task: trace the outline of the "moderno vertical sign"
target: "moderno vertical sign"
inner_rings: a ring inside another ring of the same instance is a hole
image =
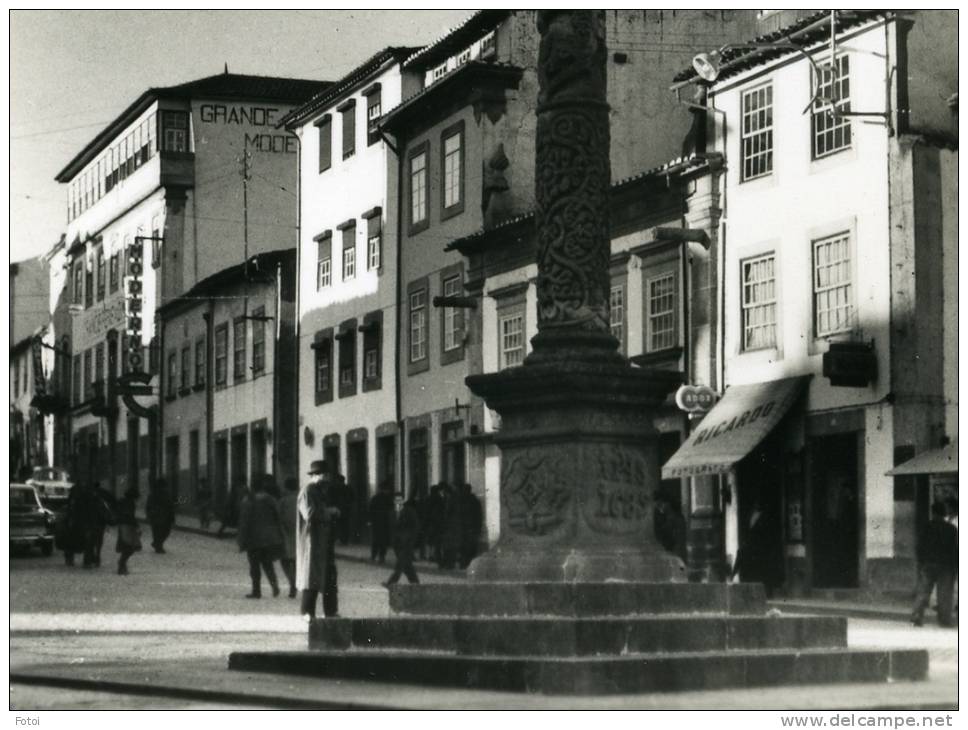
[[[127,320],[126,327],[128,338],[128,350],[125,355],[129,372],[141,372],[144,367],[144,352],[142,340],[143,286],[142,278],[143,272],[143,242],[137,239],[127,250],[127,284],[126,307]]]

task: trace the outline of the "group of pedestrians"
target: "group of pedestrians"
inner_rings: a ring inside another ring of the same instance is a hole
[[[296,597],[295,576],[295,535],[296,529],[295,502],[296,480],[286,480],[284,492],[280,492],[273,476],[265,476],[254,483],[248,495],[242,499],[239,509],[237,540],[240,551],[246,552],[252,589],[245,598],[257,599],[262,597],[262,575],[264,574],[270,586],[273,596],[279,596],[281,591],[273,563],[278,562],[289,584],[289,598]]]
[[[454,488],[444,482],[432,486],[429,496],[411,497],[396,510],[391,488],[385,484],[370,501],[369,514],[371,529],[371,559],[383,564],[390,545],[408,547],[421,559],[430,559],[443,569],[450,569],[455,567],[466,568],[478,552],[483,520],[483,511],[479,498],[473,494],[470,484],[463,483]]]
[[[66,565],[74,566],[76,554],[82,555],[82,566],[87,569],[100,567],[105,533],[108,526],[114,526],[118,529],[115,550],[118,555],[117,574],[128,575],[128,561],[132,555],[142,549],[140,527],[134,511],[141,494],[136,487],[128,488],[119,500],[95,483],[79,482],[72,487],[64,512],[59,516],[54,543],[63,552]],[[164,545],[175,522],[174,503],[164,481],[159,478],[151,487],[147,501],[146,514],[152,533],[152,545],[156,553],[165,553]]]

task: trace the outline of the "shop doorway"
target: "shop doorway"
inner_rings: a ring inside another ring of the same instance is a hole
[[[429,487],[429,474],[428,463],[429,459],[428,444],[428,430],[424,428],[411,429],[408,435],[409,445],[409,475],[410,479],[408,497],[422,499],[427,496]]]
[[[858,438],[857,433],[846,433],[812,438],[810,442],[812,457],[812,508],[810,517],[812,524],[813,586],[819,588],[853,588],[858,586],[859,539]]]
[[[368,495],[367,441],[347,443],[347,485],[352,496],[351,512],[348,517],[349,539],[354,542],[362,541],[365,524]]]
[[[751,560],[755,565],[752,572],[766,585],[768,597],[773,589],[782,585],[785,578],[783,547],[782,495],[783,491],[782,450],[776,438],[768,438],[739,463],[737,468],[738,528],[738,539],[739,551],[744,553],[743,561],[748,567]]]

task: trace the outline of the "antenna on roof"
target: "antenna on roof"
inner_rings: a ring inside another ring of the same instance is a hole
[[[227,62],[225,62],[224,67],[224,74],[226,74],[226,76],[229,72],[228,69]]]

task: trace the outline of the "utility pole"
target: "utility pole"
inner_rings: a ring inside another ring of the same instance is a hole
[[[248,182],[251,177],[251,172],[250,168],[251,160],[251,153],[246,146],[242,155],[242,178],[243,200],[243,227],[244,263],[244,283],[243,317],[248,316],[248,231],[248,208],[247,204],[248,196],[247,190]]]

